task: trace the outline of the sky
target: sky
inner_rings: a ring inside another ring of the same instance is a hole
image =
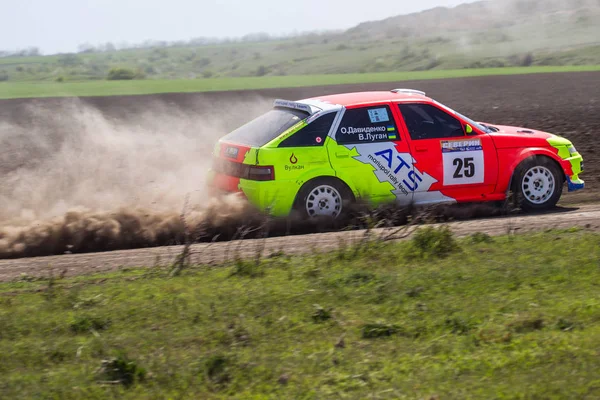
[[[88,43],[95,45],[108,42],[117,43],[139,43],[149,40],[188,40],[195,37],[239,37],[249,33],[264,32],[271,34],[282,34],[318,30],[345,29],[360,23],[423,10],[439,6],[451,7],[469,1],[461,0],[301,0],[294,1],[274,0],[19,0],[0,0],[0,50],[12,51],[33,46],[39,47],[44,54],[76,51],[79,44]]]

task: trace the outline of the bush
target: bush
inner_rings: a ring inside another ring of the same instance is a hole
[[[221,385],[228,383],[231,379],[230,370],[230,366],[231,362],[228,358],[222,355],[214,355],[206,360],[205,365],[204,371],[207,378],[212,382]]]
[[[119,383],[127,387],[131,386],[134,382],[144,380],[146,374],[146,370],[138,366],[136,362],[129,359],[125,353],[119,353],[116,357],[107,360],[103,360],[100,370],[100,374],[101,378],[114,383]]]
[[[318,323],[324,322],[331,319],[332,318],[331,309],[325,309],[316,303],[315,306],[314,304],[315,310],[311,316],[313,322]]]
[[[125,80],[144,79],[145,77],[142,71],[125,68],[112,68],[109,72],[107,78],[109,80]]]
[[[60,83],[64,82],[64,77],[62,76],[60,76],[56,78],[55,81]]]
[[[420,257],[428,257],[428,256],[441,258],[445,257],[454,252],[459,250],[459,246],[454,237],[453,232],[446,226],[437,228],[431,227],[420,228],[414,235],[412,241],[412,245],[413,255]]]
[[[9,79],[9,75],[5,72],[0,72],[0,82],[8,81]]]

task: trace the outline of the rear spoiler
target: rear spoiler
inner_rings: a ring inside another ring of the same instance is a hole
[[[313,111],[311,106],[309,105],[297,102],[279,99],[277,99],[276,101],[275,99],[273,106],[276,107],[280,107],[299,110],[306,112],[309,114],[313,114]]]

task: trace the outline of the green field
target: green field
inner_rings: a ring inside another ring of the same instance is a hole
[[[0,284],[0,398],[94,399],[117,398],[146,399],[162,398],[317,399],[361,398],[389,399],[501,399],[592,399],[600,397],[600,301],[597,294],[600,283],[600,234],[571,230],[492,238],[480,234],[457,241],[445,230],[426,230],[410,242],[394,243],[362,240],[360,245],[341,245],[337,252],[300,257],[275,254],[218,266],[192,265],[177,276],[170,276],[169,269],[159,267],[69,279],[37,280],[24,276],[16,282]]]
[[[260,89],[270,88],[316,86],[361,83],[394,82],[413,80],[420,80],[454,78],[481,76],[529,74],[540,73],[600,71],[600,66],[565,66],[563,67],[529,67],[438,70],[411,72],[399,72],[356,74],[280,76],[226,78],[221,78],[194,80],[146,80],[67,82],[62,83],[0,82],[0,99],[43,97],[88,96],[134,95],[162,93],[195,92]]]

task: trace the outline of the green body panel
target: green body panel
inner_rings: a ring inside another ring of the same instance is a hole
[[[553,136],[547,139],[548,143],[553,147],[558,150],[558,156],[564,160],[570,162],[573,174],[569,177],[573,183],[584,183],[580,178],[579,180],[579,175],[582,171],[582,167],[583,159],[579,152],[571,153],[568,149],[573,146],[571,141],[565,138],[555,135],[551,135]]]
[[[347,184],[352,191],[356,199],[374,204],[379,204],[385,202],[391,202],[395,200],[395,196],[391,193],[394,189],[393,185],[388,182],[380,182],[373,172],[376,169],[372,165],[363,163],[353,158],[360,156],[355,147],[349,149],[345,146],[339,144],[335,140],[331,139],[326,142],[326,147],[329,154],[333,168],[337,177]]]
[[[308,124],[304,121],[300,121],[275,139],[259,149],[253,147],[246,155],[243,163],[253,165],[274,166],[275,180],[269,181],[257,181],[240,179],[239,188],[253,204],[275,216],[284,216],[289,214],[293,207],[298,193],[301,188],[306,182],[319,177],[336,177],[346,184],[353,193],[355,198],[375,204],[394,201],[395,197],[392,193],[393,187],[389,182],[379,182],[374,173],[374,167],[354,159],[358,154],[355,148],[350,149],[338,143],[330,137],[326,138],[323,146],[314,146],[279,148],[280,143],[292,135],[298,132]]]
[[[268,145],[259,149],[253,149],[247,153],[244,163],[255,164],[258,158],[258,165],[274,165],[275,181],[254,181],[241,179],[239,187],[253,204],[275,216],[283,216],[289,214],[293,206],[297,194],[303,184],[312,179],[322,176],[335,176],[335,172],[331,166],[325,146],[277,148]],[[332,139],[326,138],[326,143]]]

